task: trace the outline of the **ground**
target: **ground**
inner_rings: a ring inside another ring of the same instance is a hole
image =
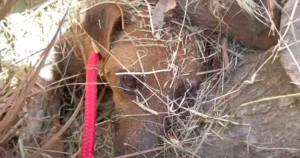
[[[263,37],[256,36],[258,40],[248,36],[249,30],[257,33],[250,23],[241,35],[237,36],[241,40],[241,44],[223,34],[207,38],[202,32],[201,28],[193,27],[186,23],[185,27],[191,30],[196,30],[200,45],[206,42],[211,42],[213,49],[208,51],[220,58],[222,69],[213,74],[207,76],[207,80],[201,84],[197,97],[184,102],[180,117],[172,112],[170,118],[172,126],[163,138],[162,145],[166,149],[159,153],[161,157],[189,157],[216,158],[220,157],[233,158],[272,158],[285,158],[300,157],[300,122],[299,118],[300,114],[299,89],[294,85],[284,69],[279,59],[280,53],[272,52],[272,48],[267,51],[252,48],[265,48],[274,44],[274,40],[269,42],[265,33]],[[13,104],[15,99],[33,71],[32,67],[40,57],[41,51],[49,42],[52,38],[57,26],[59,17],[65,12],[65,1],[50,1],[47,5],[37,7],[35,11],[26,13],[16,14],[1,22],[0,39],[0,61],[1,80],[0,87],[1,92],[0,105],[1,121]],[[64,133],[64,157],[77,157],[81,142],[83,115],[83,109],[78,105],[83,93],[82,88],[82,83],[77,80],[78,96],[74,95],[72,91],[64,96],[64,102],[60,111],[60,121],[66,129]],[[36,152],[39,148],[24,145],[23,133],[28,125],[28,109],[24,108],[14,115],[15,119],[6,132],[0,134],[0,157],[21,157],[22,153],[30,154]],[[97,143],[95,157],[112,157],[113,123],[114,119],[113,110],[113,103],[109,89],[99,85],[99,92],[105,94],[98,114],[97,133]],[[222,40],[227,39],[227,47],[231,65],[230,71],[225,70],[225,62],[222,55]],[[239,25],[231,25],[229,36],[234,36],[241,25],[245,25],[240,19],[235,19]],[[236,11],[225,16],[225,22],[229,22],[231,17],[236,15]],[[36,124],[37,128],[45,130],[45,124]],[[211,8],[207,8],[205,12],[213,17]],[[75,118],[71,118],[79,106],[79,112]],[[219,25],[218,21],[213,21],[211,28]],[[191,18],[198,18],[199,14],[191,14]],[[69,16],[68,20],[74,22],[74,16]],[[51,86],[43,89],[42,93],[47,91]],[[227,25],[221,25],[223,29],[227,30]],[[256,20],[252,17],[247,23]],[[66,127],[67,121],[73,122]],[[67,86],[63,81],[60,86]],[[41,142],[41,147],[48,139]],[[261,28],[261,32],[269,28]],[[196,11],[189,8],[188,12]],[[178,5],[176,9],[184,7]],[[135,1],[145,4],[144,1]],[[193,23],[199,26],[198,21]],[[30,61],[33,64],[25,65]],[[234,3],[233,7],[239,7]],[[71,9],[77,9],[73,5]],[[27,28],[20,24],[26,24]],[[30,41],[36,41],[33,45]],[[205,17],[201,24],[206,21]],[[247,14],[246,19],[251,16]],[[34,17],[33,20],[27,17]],[[16,8],[15,12],[20,11]],[[202,7],[197,5],[198,9]],[[32,113],[37,114],[34,110]],[[31,31],[33,27],[35,31]]]
[[[219,125],[214,126],[211,130],[212,133],[219,133],[216,135],[209,135],[203,146],[199,151],[199,155],[204,158],[215,157],[219,157],[234,158],[232,157],[255,158],[269,157],[276,158],[285,157],[287,158],[300,156],[299,148],[300,140],[300,135],[298,131],[300,130],[300,123],[299,119],[300,111],[300,106],[298,97],[288,97],[283,95],[293,94],[299,92],[296,86],[290,83],[291,81],[277,58],[273,63],[272,57],[269,62],[265,64],[257,74],[258,75],[252,80],[253,73],[266,59],[271,53],[260,52],[243,54],[244,57],[236,71],[231,74],[229,83],[225,87],[225,91],[230,90],[233,86],[240,85],[240,83],[245,82],[244,76],[247,76],[246,80],[253,82],[245,84],[237,93],[227,97],[221,106],[226,107],[225,114],[236,114],[234,120],[240,125],[230,125],[223,128]],[[269,97],[273,98],[276,96],[281,96],[280,98],[247,105],[245,103]]]

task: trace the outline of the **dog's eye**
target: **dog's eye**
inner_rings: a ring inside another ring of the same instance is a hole
[[[121,76],[121,86],[126,89],[131,91],[136,89],[137,87],[137,80],[134,76],[130,75],[125,75]]]

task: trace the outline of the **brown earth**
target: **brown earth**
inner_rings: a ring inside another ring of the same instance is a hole
[[[256,3],[260,5],[259,11],[263,13],[260,18],[260,20],[256,20],[258,16],[254,17],[243,10],[238,4],[236,0],[217,1],[213,0],[191,1],[182,0],[178,0],[178,4],[175,10],[176,13],[181,16],[185,14],[184,9],[185,11],[186,2],[188,2],[187,9],[187,14],[192,24],[199,27],[206,28],[206,32],[209,34],[218,32],[222,34],[231,38],[235,38],[246,46],[254,47],[261,49],[267,49],[273,46],[277,43],[278,36],[269,35],[270,28],[264,24],[270,25],[270,21],[264,8],[269,8],[267,4],[268,0],[263,0],[261,1],[255,0]],[[281,12],[279,8],[275,6],[274,13],[274,22],[277,27],[279,26]],[[280,1],[278,5],[283,5]],[[261,23],[262,20],[265,23]]]
[[[280,158],[285,158],[300,157],[300,151],[299,147],[300,141],[300,122],[299,118],[300,114],[300,106],[299,97],[291,97],[272,100],[249,105],[240,108],[233,120],[245,125],[230,125],[222,132],[218,133],[221,138],[214,136],[208,138],[199,152],[199,156],[203,158],[221,157],[232,158],[261,158],[265,157]],[[234,114],[241,105],[241,104],[257,100],[263,98],[290,94],[299,92],[296,86],[290,84],[291,80],[286,74],[277,58],[272,64],[272,58],[259,72],[253,83],[245,86],[238,93],[234,98],[228,100],[224,106],[227,107],[225,111],[229,115]],[[250,82],[254,69],[255,71],[270,54],[258,52],[254,53],[244,54],[245,56],[238,69],[230,75],[230,82],[225,89],[228,90],[236,85],[231,83],[241,83],[243,77],[248,74],[247,78]],[[221,126],[215,126],[211,130],[216,131],[220,130]],[[258,65],[256,61],[260,61]]]

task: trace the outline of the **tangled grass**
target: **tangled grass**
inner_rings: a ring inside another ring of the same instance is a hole
[[[192,26],[186,13],[183,17],[168,22],[173,27],[186,30],[185,34],[196,39],[198,53],[202,55],[203,61],[209,61],[213,58],[219,65],[216,66],[211,63],[205,63],[216,69],[209,69],[198,74],[206,77],[205,81],[201,83],[200,87],[195,98],[188,98],[184,96],[179,100],[170,100],[169,103],[176,104],[181,108],[176,111],[169,109],[169,119],[171,123],[170,130],[167,136],[160,136],[163,141],[159,147],[152,149],[158,151],[165,157],[197,157],[198,152],[208,136],[213,136],[218,137],[218,131],[211,131],[212,126],[217,124],[227,128],[228,124],[239,125],[231,116],[224,112],[225,108],[220,105],[226,100],[225,96],[230,95],[224,90],[224,86],[228,81],[228,73],[234,72],[240,60],[243,59],[243,52],[248,51],[244,46],[219,34],[212,36],[208,36],[204,33],[205,29]],[[61,28],[62,32],[69,34],[74,33],[67,30],[75,23],[77,23],[77,15],[79,8],[82,8],[86,1],[76,1],[50,0],[43,3],[37,0],[35,1],[19,1],[12,13],[5,19],[1,21],[0,42],[0,74],[0,95],[0,115],[2,119],[12,104],[6,104],[19,94],[21,85],[27,83],[22,81],[26,80],[32,73],[35,67],[40,61],[42,52],[52,39],[59,24],[59,20],[69,8],[69,12]],[[64,102],[62,103],[60,120],[64,124],[72,120],[65,132],[64,149],[64,155],[67,157],[76,157],[79,152],[81,142],[83,118],[83,108],[78,107],[83,94],[83,91],[77,95],[67,87],[69,93],[64,93]],[[110,90],[100,85],[101,92],[99,101],[102,105],[98,114],[97,123],[98,136],[97,137],[96,154],[108,157],[112,157],[112,135],[113,127],[112,123],[115,118],[113,116],[113,104]],[[28,150],[38,150],[23,145],[22,140],[23,125],[26,120],[26,105],[15,115],[17,116],[10,126],[12,128],[1,134],[1,147],[24,158]],[[258,5],[249,0],[245,1],[238,0],[238,4],[248,13],[269,25],[267,21],[260,11],[263,9],[257,9]],[[162,33],[169,36],[168,44],[170,51],[176,54],[174,47],[180,40],[182,31],[175,35],[168,32],[170,28],[167,27],[155,32],[155,37],[160,38]],[[149,8],[147,1],[139,0],[132,1],[118,1],[118,3],[126,5],[134,11],[136,7],[142,5]],[[98,3],[93,1],[88,1],[88,6],[96,5]],[[214,12],[216,17],[222,19],[218,13],[218,8]],[[175,66],[171,60],[169,64],[172,70]],[[152,18],[147,15],[140,15],[147,19]],[[77,116],[73,118],[75,111],[79,112]],[[83,87],[82,83],[78,82],[78,87]],[[59,86],[69,87],[63,84]],[[120,157],[127,157],[127,154]],[[103,1],[99,3],[104,3],[107,1]],[[136,43],[142,45],[145,43]],[[204,52],[210,52],[208,55]]]

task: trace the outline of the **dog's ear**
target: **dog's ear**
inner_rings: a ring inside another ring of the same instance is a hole
[[[110,49],[111,45],[111,41],[116,32],[121,30],[122,26],[122,9],[116,4],[102,4],[95,6],[86,10],[86,11],[82,12],[80,16],[80,22],[83,27],[93,40],[93,43],[96,44],[97,48],[100,52],[103,58],[106,58],[109,54]]]

